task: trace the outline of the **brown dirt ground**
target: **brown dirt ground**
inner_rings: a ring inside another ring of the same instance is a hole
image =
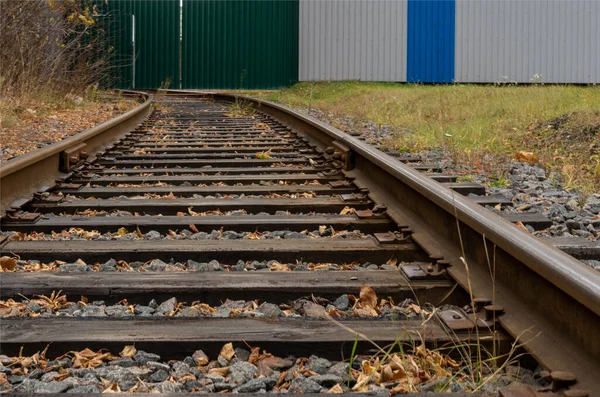
[[[0,162],[4,162],[12,158],[25,154],[42,147],[59,141],[117,116],[133,108],[138,104],[135,100],[127,99],[108,98],[93,102],[88,102],[68,108],[60,108],[56,106],[51,106],[42,102],[31,105],[19,112],[9,127],[0,127]]]

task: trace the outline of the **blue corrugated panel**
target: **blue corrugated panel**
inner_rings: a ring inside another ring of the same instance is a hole
[[[407,63],[407,82],[440,83],[452,82],[454,78],[455,34],[455,0],[408,0]]]

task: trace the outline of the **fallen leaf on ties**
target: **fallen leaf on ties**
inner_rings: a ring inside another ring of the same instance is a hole
[[[2,256],[0,259],[0,267],[1,271],[10,271],[14,270],[15,267],[17,262],[16,259],[6,256]]]
[[[135,355],[137,351],[137,350],[134,345],[128,345],[124,347],[124,349],[120,352],[120,356],[123,357],[129,357],[133,358]]]
[[[219,355],[228,361],[232,361],[231,360],[235,354],[235,351],[232,343],[228,343],[223,346],[223,347]]]
[[[375,292],[372,288],[367,285],[363,283],[361,287],[360,294],[360,301],[363,305],[373,307],[377,307],[377,296]]]

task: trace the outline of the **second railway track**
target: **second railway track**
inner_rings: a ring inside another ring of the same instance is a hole
[[[168,390],[154,367],[122,385],[164,392],[294,390],[294,379],[263,376],[252,389],[239,389],[228,370],[243,358],[224,357],[223,344],[233,343],[234,347],[257,346],[279,356],[309,357],[313,354],[333,361],[348,360],[353,351],[364,358],[376,345],[411,344],[417,339],[430,349],[443,347],[446,354],[461,356],[458,346],[483,346],[504,359],[517,344],[548,370],[558,396],[585,390],[591,396],[598,395],[600,366],[600,276],[575,259],[537,239],[433,180],[459,190],[448,177],[424,174],[328,126],[274,104],[227,95],[172,93],[160,98],[151,117],[90,162],[76,166],[67,177],[2,218],[2,229],[9,236],[0,241],[2,255],[11,271],[1,273],[1,300],[15,300],[2,309],[1,353],[10,356],[32,354],[50,344],[46,356],[55,357],[70,351],[107,349],[115,355],[128,345],[189,366],[188,386]],[[60,292],[70,301],[47,316],[16,300]],[[341,378],[341,388],[357,386],[334,373],[316,371],[315,357],[294,370],[337,376],[305,388],[303,392],[327,391]],[[358,391],[385,392],[400,387],[399,378],[376,387],[372,376]],[[207,370],[191,355],[199,349],[218,360]],[[22,379],[4,390],[38,392],[39,383],[24,387]],[[182,366],[171,363],[167,375],[178,378]],[[370,305],[371,291],[390,301]],[[293,372],[282,364],[269,368],[273,373]],[[578,378],[574,383],[561,371],[571,372]],[[149,368],[148,360],[138,357],[140,367]],[[80,391],[73,384],[59,391]],[[348,295],[354,295],[357,302],[344,303]],[[163,305],[146,305],[152,299]]]

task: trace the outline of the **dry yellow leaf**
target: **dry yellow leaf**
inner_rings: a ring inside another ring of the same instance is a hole
[[[129,357],[133,358],[135,355],[137,351],[134,345],[128,345],[123,348],[124,349],[120,352],[120,356],[123,357]]]
[[[1,271],[10,271],[14,270],[15,267],[17,262],[16,259],[6,256],[2,256],[0,259],[0,267]]]
[[[332,387],[332,388],[327,391],[328,394],[342,394],[343,392],[343,391],[342,387],[338,384]]]
[[[529,231],[526,227],[522,222],[519,221],[513,224],[516,224],[514,225],[525,231],[529,233]]]
[[[535,154],[533,152],[519,151],[515,153],[515,160],[518,161],[533,163],[537,162],[537,158]]]
[[[127,234],[129,233],[127,229],[123,227],[122,227],[117,230],[117,234],[118,236],[122,236]]]
[[[228,361],[232,361],[231,360],[235,354],[235,351],[233,347],[233,344],[231,342],[224,345],[219,355]]]
[[[213,368],[208,371],[209,374],[216,374],[220,375],[224,377],[228,375],[229,371],[229,367],[223,367],[219,368]]]
[[[373,308],[377,307],[377,300],[378,302],[377,296],[375,292],[372,288],[367,285],[363,283],[361,286],[360,295],[360,303],[366,306]]]
[[[360,373],[356,383],[352,388],[352,391],[366,391],[367,387],[366,387],[370,379],[369,375],[363,374],[365,373]]]
[[[0,373],[0,386],[9,386],[10,384],[5,373]]]
[[[347,206],[339,212],[341,215],[352,214],[355,212],[355,209]]]

